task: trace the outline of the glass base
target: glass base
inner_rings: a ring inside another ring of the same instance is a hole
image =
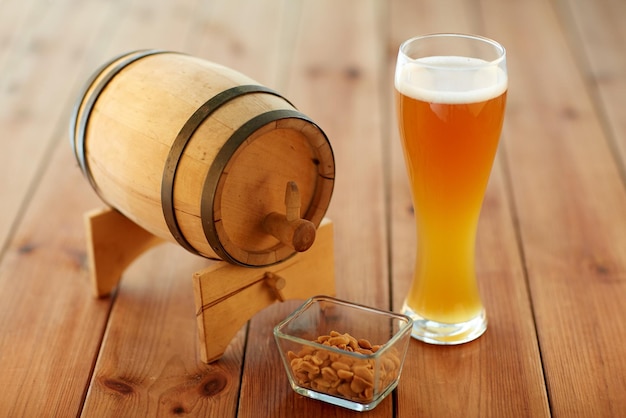
[[[468,321],[459,323],[443,323],[427,319],[416,313],[404,303],[402,313],[412,318],[414,322],[411,335],[414,338],[427,343],[442,345],[454,345],[466,343],[474,340],[481,336],[486,330],[487,326],[487,320],[484,308],[480,314]]]
[[[377,396],[368,403],[353,401],[340,396],[334,396],[326,394],[292,384],[292,387],[296,393],[314,399],[323,401],[327,403],[360,412],[369,411],[373,409],[390,393],[395,389],[398,383],[397,379],[382,393]]]

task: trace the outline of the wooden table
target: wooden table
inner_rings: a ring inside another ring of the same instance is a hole
[[[626,99],[626,3],[621,0],[430,1],[322,0],[137,0],[110,2],[91,0],[1,0],[0,13],[0,417],[70,416],[347,417],[356,413],[300,397],[288,385],[272,335],[272,328],[300,303],[275,304],[255,316],[237,334],[221,360],[207,365],[199,362],[191,274],[212,263],[170,243],[146,253],[126,271],[115,295],[99,300],[92,298],[86,262],[83,212],[103,206],[77,167],[68,143],[67,130],[71,108],[86,79],[101,64],[119,53],[149,47],[181,51],[232,67],[283,93],[327,132],[335,153],[337,172],[335,190],[328,214],[335,224],[336,296],[379,308],[399,310],[410,280],[415,246],[412,209],[393,111],[391,79],[399,42],[416,34],[447,31],[476,33],[495,38],[507,47],[510,79],[508,110],[501,143],[479,225],[477,268],[490,322],[488,332],[475,342],[455,347],[436,347],[412,341],[399,387],[367,417],[626,417]]]

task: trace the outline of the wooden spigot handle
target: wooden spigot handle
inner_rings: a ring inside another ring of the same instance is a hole
[[[265,230],[284,244],[292,248],[298,252],[302,252],[308,250],[315,240],[316,229],[314,224],[308,220],[300,218],[300,210],[301,202],[299,190],[297,184],[293,181],[288,181],[285,193],[285,200],[286,214],[282,214],[275,212],[268,214],[265,218],[263,224]]]
[[[285,288],[286,284],[286,280],[282,277],[272,272],[266,272],[264,276],[265,283],[269,286],[272,290],[277,300],[283,303],[286,299],[283,293],[283,289]]]

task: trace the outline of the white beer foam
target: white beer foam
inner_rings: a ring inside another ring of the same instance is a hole
[[[418,100],[435,103],[450,104],[477,103],[497,97],[507,90],[507,73],[501,68],[495,65],[488,65],[486,61],[474,58],[455,56],[435,56],[422,58],[401,64],[395,79],[395,87],[400,93]]]

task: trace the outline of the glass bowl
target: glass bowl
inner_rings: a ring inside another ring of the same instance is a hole
[[[384,311],[324,296],[314,296],[274,328],[274,335],[292,388],[298,394],[357,411],[367,411],[377,406],[398,384],[410,338],[412,320],[404,315]]]

